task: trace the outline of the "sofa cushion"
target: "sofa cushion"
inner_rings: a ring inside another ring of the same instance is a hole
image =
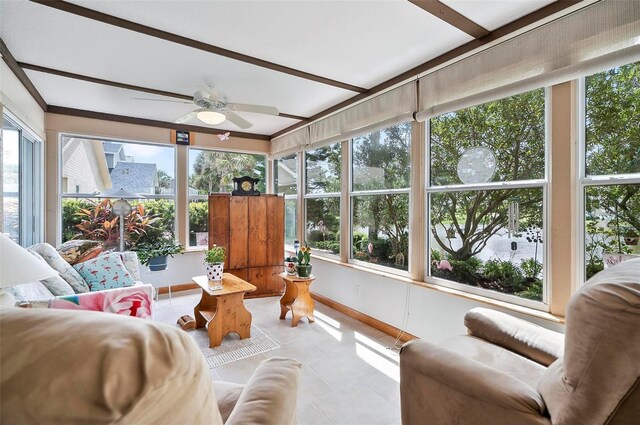
[[[8,288],[3,288],[14,295],[16,304],[18,304],[33,301],[45,301],[55,297],[48,288],[40,281],[29,283],[16,285]]]
[[[113,253],[108,255],[102,256],[77,264],[73,266],[87,284],[92,292],[108,289],[127,287],[135,285],[135,281],[123,264],[120,253]]]
[[[75,294],[73,289],[56,271],[56,275],[50,278],[45,279],[41,281],[54,296],[72,295]],[[41,255],[36,252],[32,250],[28,249],[29,252],[48,266],[50,267],[46,261]]]
[[[83,262],[96,257],[102,252],[103,248],[102,244],[98,241],[86,240],[70,240],[57,247],[56,249],[63,259],[72,265]]]
[[[123,263],[125,267],[135,281],[140,281],[141,275],[140,277],[139,263],[137,253],[134,251],[126,251],[122,252],[118,252],[120,255]],[[99,256],[105,256],[117,252],[115,251],[110,250],[108,251],[104,251],[99,254]]]
[[[185,332],[172,326],[124,316],[94,312],[47,309],[14,309],[0,310],[0,332],[2,339],[0,346],[0,382],[2,422],[9,424],[143,424],[194,424],[221,425],[222,421],[217,408],[215,393],[208,367],[201,352],[191,337]]]
[[[54,247],[46,243],[41,243],[29,247],[29,249],[36,252],[41,255],[50,266],[59,273],[62,278],[71,286],[75,293],[82,293],[89,292],[89,287],[75,269],[61,257]]]

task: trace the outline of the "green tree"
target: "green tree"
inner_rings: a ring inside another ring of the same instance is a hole
[[[353,139],[353,190],[407,189],[410,184],[410,163],[411,123],[402,123]],[[383,256],[382,261],[393,266],[400,253],[405,259],[399,262],[399,267],[406,268],[408,255],[408,217],[409,197],[405,194],[387,194],[383,195],[369,195],[357,196],[353,204],[353,224],[367,229],[367,240],[358,242],[362,245],[371,242],[374,247],[373,257]],[[355,240],[358,236],[354,234],[354,248],[364,251],[366,246],[356,246]]]
[[[193,172],[189,180],[189,187],[196,189],[198,193],[206,195],[210,193],[225,192],[230,192],[233,187],[233,178],[245,175],[260,179],[257,189],[264,193],[266,190],[265,178],[266,174],[266,166],[264,156],[248,154],[243,154],[227,152],[205,151],[201,151],[194,162]]]
[[[341,191],[341,143],[335,144],[306,152],[306,193],[329,193]],[[325,249],[319,242],[328,241],[332,242],[339,241],[338,235],[340,222],[340,197],[331,197],[330,198],[306,199],[307,235],[306,242],[312,247]],[[331,249],[333,253],[338,253],[339,249]]]
[[[156,189],[156,194],[160,194],[163,188],[164,189],[170,189],[172,185],[174,179],[170,177],[168,173],[166,171],[159,169],[156,174],[158,185]]]
[[[545,163],[544,144],[545,139],[544,90],[540,89],[431,118],[431,181],[433,185],[445,185],[460,184],[457,174],[457,163],[463,152],[472,147],[485,146],[491,149],[496,159],[496,170],[492,180],[500,182],[544,178]],[[490,238],[507,226],[507,206],[514,197],[518,198],[521,218],[531,224],[542,223],[542,192],[536,189],[516,190],[487,190],[437,193],[431,196],[431,232],[438,245],[455,260],[467,260],[482,251]],[[452,226],[463,242],[459,248],[455,248],[438,234],[437,228]]]
[[[640,61],[609,70],[586,78],[586,175],[632,174],[640,173]],[[587,211],[599,210],[611,219],[610,227],[614,230],[613,238],[616,245],[626,234],[640,234],[640,184],[622,184],[597,188],[590,188],[587,198]]]

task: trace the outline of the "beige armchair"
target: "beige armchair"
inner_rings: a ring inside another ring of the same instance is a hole
[[[202,354],[192,338],[186,332],[171,326],[119,315],[108,315],[97,312],[42,309],[0,309],[0,424],[106,424],[157,425],[200,424],[215,425],[226,424],[287,425],[296,423],[297,382],[301,365],[295,360],[280,358],[267,359],[259,365],[246,386],[212,381],[210,372]]]
[[[411,341],[403,346],[400,357],[401,414],[403,424],[446,425],[539,425],[640,425],[640,260],[631,260],[601,272],[584,285],[570,300],[567,310],[565,335],[538,326],[497,311],[479,308],[469,311],[465,317],[468,335],[451,338],[438,345],[420,340]]]

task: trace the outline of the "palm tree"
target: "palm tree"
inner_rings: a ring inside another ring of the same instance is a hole
[[[194,173],[191,177],[190,186],[196,189],[203,194],[225,191],[230,191],[232,187],[232,179],[241,175],[256,175],[255,169],[259,158],[254,155],[219,152],[203,152],[199,153],[194,163]]]

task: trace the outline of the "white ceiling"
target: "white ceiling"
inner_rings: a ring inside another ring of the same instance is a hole
[[[405,0],[369,1],[188,1],[136,0],[80,1],[71,1],[88,8],[282,65],[368,89],[469,41],[472,37]],[[310,116],[354,96],[356,92],[267,69],[92,20],[24,0],[0,0],[0,35],[17,61],[133,85],[190,95],[205,81],[210,81],[233,102],[272,105],[284,113],[302,116]],[[155,98],[159,96],[27,70],[28,76],[48,104],[155,120],[171,121],[196,107],[177,103],[153,102],[131,99],[135,97]],[[492,30],[544,6],[553,0],[496,1],[482,0],[441,0],[446,4],[485,28]],[[241,115],[255,124],[245,132],[270,135],[297,122],[293,119],[245,113]],[[215,126],[225,130],[240,130],[232,124]],[[196,120],[190,124],[207,126]]]

